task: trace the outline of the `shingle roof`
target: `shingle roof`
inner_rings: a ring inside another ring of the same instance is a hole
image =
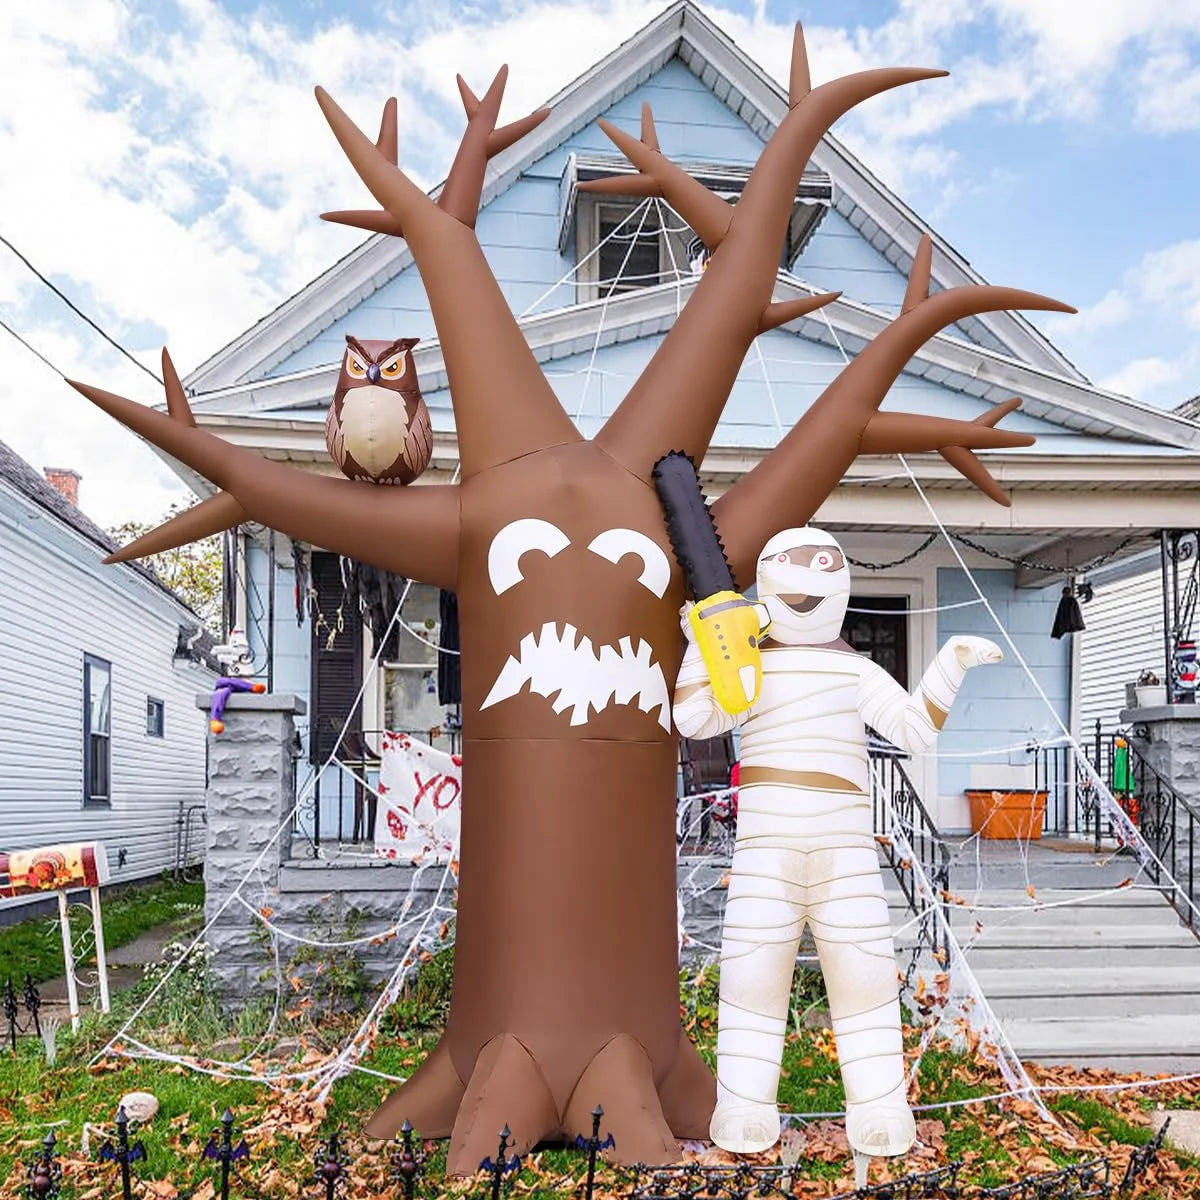
[[[119,544],[76,505],[71,503],[37,471],[5,443],[0,440],[0,481],[7,483],[20,493],[108,554],[119,548]],[[128,562],[120,566],[134,571],[165,593],[188,612],[196,616],[182,598],[165,584],[150,567],[140,562]]]

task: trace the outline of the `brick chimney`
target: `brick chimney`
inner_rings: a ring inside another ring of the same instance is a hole
[[[43,471],[46,479],[61,495],[73,505],[78,506],[78,494],[81,477],[79,473],[71,469],[44,467]]]

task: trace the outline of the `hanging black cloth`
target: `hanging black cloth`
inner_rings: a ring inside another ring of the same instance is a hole
[[[1063,587],[1061,597],[1057,607],[1051,634],[1053,639],[1061,639],[1064,635],[1082,631],[1086,629],[1080,605],[1071,586]]]
[[[460,647],[457,598],[454,591],[441,590],[439,600],[439,612],[440,628],[438,662],[438,702],[443,705],[457,705],[461,703],[461,682]]]
[[[372,635],[375,646],[379,647],[388,630],[404,592],[406,580],[382,569],[352,560],[343,560],[347,594],[354,598]],[[399,629],[397,622],[379,656],[385,659],[398,657]]]

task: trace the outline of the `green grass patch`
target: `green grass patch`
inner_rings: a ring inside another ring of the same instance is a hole
[[[198,914],[203,904],[204,893],[202,881],[180,882],[165,878],[154,883],[104,890],[102,916],[106,948],[110,950],[128,944],[152,928]],[[64,967],[58,911],[51,915],[35,917],[15,925],[0,927],[0,980],[10,976],[18,988],[27,972],[36,984],[62,976]],[[72,911],[72,935],[78,944],[87,943],[91,922],[88,910],[76,907]]]

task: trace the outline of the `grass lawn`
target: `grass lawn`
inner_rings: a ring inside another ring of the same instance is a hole
[[[148,930],[196,911],[203,903],[203,882],[177,882],[165,878],[157,882],[104,891],[102,915],[106,948],[110,950],[128,944]],[[32,919],[16,925],[0,927],[0,983],[8,976],[19,990],[27,972],[36,984],[64,975],[63,954],[58,914],[56,908],[52,915]],[[81,945],[89,938],[91,923],[90,911],[74,906],[71,915],[73,939]]]
[[[85,1121],[109,1129],[116,1104],[127,1090],[150,1090],[162,1103],[158,1116],[140,1133],[148,1158],[136,1168],[148,1200],[171,1200],[178,1195],[212,1200],[213,1165],[200,1152],[226,1106],[232,1108],[252,1151],[231,1194],[281,1198],[320,1194],[312,1180],[312,1157],[323,1136],[340,1129],[353,1162],[346,1195],[357,1200],[397,1192],[387,1177],[391,1148],[363,1141],[356,1132],[392,1085],[372,1075],[355,1074],[338,1081],[327,1104],[297,1088],[282,1090],[251,1082],[224,1080],[159,1062],[112,1057],[86,1068],[146,989],[122,993],[111,1017],[88,1016],[78,1036],[60,1033],[55,1067],[47,1067],[41,1045],[27,1038],[16,1055],[0,1057],[0,1200],[21,1197],[27,1161],[53,1126],[64,1158],[64,1196],[92,1200],[119,1194],[114,1165],[96,1162],[97,1135],[92,1134],[89,1156],[79,1149]],[[963,1160],[960,1183],[991,1185],[1108,1153],[1119,1179],[1132,1148],[1151,1138],[1148,1108],[1162,1100],[1173,1108],[1200,1104],[1200,1085],[1169,1084],[1148,1092],[1053,1093],[1047,1100],[1062,1124],[1044,1123],[1031,1105],[1000,1106],[993,1102],[917,1113],[920,1143],[902,1164],[874,1163],[872,1182]],[[202,966],[181,971],[136,1027],[138,1036],[167,1051],[234,1059],[246,1054],[257,1072],[302,1070],[328,1059],[355,1026],[355,1018],[299,1006],[266,1036],[272,1004],[251,1007],[235,1021],[221,1014],[208,992]],[[448,953],[427,964],[413,991],[387,1015],[364,1065],[387,1074],[407,1076],[433,1046],[445,1011]],[[785,1112],[839,1112],[844,1102],[829,1030],[798,1028],[789,1033],[779,1099]],[[840,1121],[816,1118],[805,1123],[795,1194],[814,1199],[852,1189],[853,1173]],[[916,1103],[964,1100],[1004,1090],[992,1066],[937,1042],[920,1060]],[[527,1157],[507,1193],[561,1199],[578,1195],[585,1157],[569,1150],[545,1150]],[[685,984],[682,1018],[710,1062],[715,1041],[716,981],[711,975]],[[1200,1163],[1166,1151],[1139,1196],[1169,1198],[1200,1195]],[[486,1181],[442,1181],[443,1146],[431,1142],[425,1195],[486,1195]],[[1109,1074],[1057,1069],[1035,1072],[1037,1082],[1074,1085],[1116,1079]],[[622,1178],[605,1167],[596,1196],[623,1196]],[[713,1166],[734,1161],[719,1151],[696,1148],[688,1156]],[[755,1157],[757,1162],[778,1162],[778,1151]],[[814,1008],[811,998],[801,995],[797,1010]],[[908,1039],[915,1055],[916,1030]]]

